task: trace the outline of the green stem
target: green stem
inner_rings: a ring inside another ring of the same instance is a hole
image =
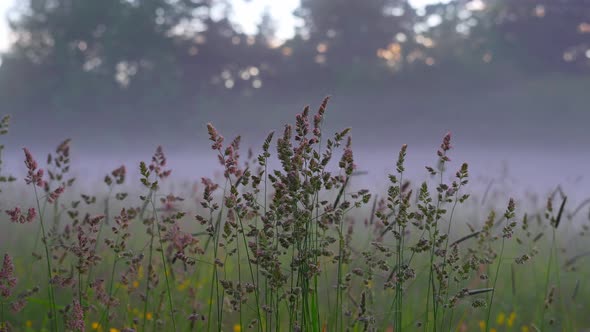
[[[51,284],[52,276],[51,258],[47,241],[46,232],[45,230],[43,216],[40,204],[37,190],[35,184],[33,184],[34,191],[37,204],[37,207],[39,211],[39,218],[41,227],[42,235],[42,243],[43,241],[46,257],[47,268],[48,284],[48,294],[52,316],[53,328],[55,332],[58,332],[57,315],[53,285]]]
[[[152,224],[150,236],[150,241],[148,259],[148,267],[146,273],[147,274],[145,292],[146,292],[145,296],[145,300],[143,314],[142,327],[142,331],[146,332],[145,331],[147,319],[147,315],[149,299],[150,287],[150,275],[152,266],[153,250],[153,245],[155,234],[154,228],[155,226],[155,220],[152,220]],[[146,199],[151,200],[153,192],[151,191]]]
[[[97,235],[94,247],[94,251],[98,253],[98,248],[100,240],[100,237],[102,233],[103,225],[107,224],[108,226],[110,217],[109,208],[109,199],[113,189],[112,184],[109,188],[109,192],[105,200],[104,217],[104,219],[100,224]],[[93,266],[92,264],[89,268],[87,280],[87,290],[91,282],[91,278],[93,271]]]
[[[0,301],[0,329],[3,329],[5,324],[4,309],[4,301]]]
[[[486,322],[486,332],[490,331],[489,330],[489,325],[493,303],[496,288],[499,275],[500,267],[502,262],[502,258],[505,245],[505,238],[503,236],[502,240],[502,243],[500,253],[498,260],[498,264],[496,270],[496,272],[494,278],[494,282],[492,288],[493,288],[491,292],[490,303],[488,304],[488,308]]]
[[[554,260],[555,260],[556,269],[557,289],[561,291],[561,285],[560,266],[558,254],[559,248],[557,241],[556,233],[556,229],[553,227],[553,244],[554,242],[553,251],[555,256]],[[573,330],[573,327],[571,325],[573,322],[573,320],[569,318],[570,314],[570,311],[566,309],[566,304],[565,306],[564,298],[560,291],[558,294],[560,300],[560,304],[565,317],[564,321],[566,326],[566,330]]]
[[[244,232],[244,229],[241,217],[240,218],[238,213],[238,219],[242,232],[242,236],[244,244],[249,268],[251,276],[253,283],[255,280],[252,265],[250,262],[250,257],[247,244],[246,236]],[[261,306],[260,305],[258,285],[257,283],[256,286],[255,293],[256,307],[258,322],[258,326],[261,326],[262,318],[260,310]],[[239,250],[239,243],[236,238],[236,244],[238,248],[238,271],[241,284],[241,273],[240,269],[241,267],[239,263],[240,259],[239,258],[240,253]],[[242,324],[241,317],[241,310],[240,313],[240,324]]]
[[[437,198],[437,202],[435,214],[434,225],[434,232],[429,230],[431,241],[431,247],[429,271],[429,276],[427,296],[426,318],[425,331],[428,330],[429,322],[429,309],[430,291],[432,288],[433,312],[433,316],[434,322],[433,331],[436,332],[437,328],[437,313],[438,305],[436,299],[436,290],[434,287],[435,283],[434,278],[434,267],[435,246],[436,238],[438,231],[438,222],[440,218],[440,208],[442,201],[442,193],[438,193]],[[443,185],[444,163],[439,170],[440,176],[439,183],[439,187]],[[447,156],[445,151],[445,153],[443,153],[443,157]]]
[[[110,301],[110,299],[113,295],[113,290],[114,282],[115,284],[114,277],[117,263],[119,258],[115,257],[111,270],[111,274],[110,279],[111,281],[109,287],[109,302],[106,307],[101,316],[101,318],[99,322],[99,326],[103,326],[102,324],[106,317],[107,324],[109,321]]]
[[[55,304],[55,296],[53,288],[51,281],[53,279],[51,265],[51,257],[49,254],[49,247],[47,243],[47,234],[45,231],[45,227],[43,219],[43,215],[41,212],[41,205],[39,202],[39,196],[37,192],[37,187],[33,183],[33,189],[35,192],[35,199],[37,202],[37,208],[39,211],[39,222],[41,226],[42,239],[43,245],[45,248],[45,256],[47,259],[47,276],[49,279],[47,284],[48,288],[48,292],[51,309],[51,313],[54,331],[58,332],[57,323],[57,312]]]
[[[462,185],[463,180],[459,177],[459,184],[457,190],[455,194],[455,199],[450,215],[449,219],[449,223],[447,231],[447,237],[445,241],[445,248],[444,253],[445,253],[442,270],[444,271],[447,265],[448,249],[450,237],[453,218],[456,207],[459,201],[459,195]],[[450,284],[445,288],[443,297],[448,303],[448,296],[450,288]],[[442,321],[441,326],[444,326],[446,311],[443,311],[442,317]]]
[[[176,331],[176,323],[174,314],[174,310],[169,281],[167,264],[166,261],[160,228],[158,224],[158,216],[155,204],[153,200],[153,194],[150,201],[153,209],[155,226],[158,232],[158,237],[160,248],[161,257],[163,264],[165,278],[167,293],[168,302],[169,302],[171,318],[173,326],[173,330]]]
[[[552,254],[554,249],[553,249],[555,244],[553,240],[550,250],[548,265],[547,264],[545,283],[545,298],[541,301],[542,305],[541,324],[541,329],[543,332],[545,325],[545,318],[544,320],[546,308],[545,302],[548,295],[549,289],[549,284],[552,265],[553,256]]]
[[[78,300],[81,305],[82,305],[82,275],[80,271],[78,271]]]

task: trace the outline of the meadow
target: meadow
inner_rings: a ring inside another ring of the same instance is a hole
[[[13,178],[9,169],[1,168],[0,179],[2,217],[0,229],[0,331],[486,331],[583,331],[590,328],[590,299],[587,235],[590,230],[588,201],[573,205],[558,185],[552,194],[498,199],[511,194],[492,195],[489,189],[471,194],[469,165],[453,159],[453,139],[450,133],[433,145],[432,164],[423,169],[429,180],[421,184],[407,178],[405,164],[412,148],[402,144],[393,159],[385,193],[357,187],[353,180],[359,175],[349,128],[332,134],[321,131],[329,103],[326,98],[315,112],[308,107],[280,132],[271,132],[258,150],[241,151],[240,136],[228,141],[211,124],[207,125],[212,154],[218,156],[221,176],[175,186],[168,182],[175,165],[168,165],[164,148],[157,147],[153,156],[134,165],[124,165],[105,172],[104,181],[91,192],[79,192],[78,179],[72,178],[70,140],[63,141],[44,159],[23,148],[25,178]],[[9,117],[0,123],[0,135],[8,134]],[[137,184],[128,180],[139,173]]]

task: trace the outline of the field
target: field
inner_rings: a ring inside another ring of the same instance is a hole
[[[421,184],[405,178],[405,158],[411,158],[411,148],[403,145],[392,165],[386,193],[354,187],[352,179],[358,175],[349,130],[345,129],[333,135],[321,131],[328,104],[327,98],[315,113],[307,108],[280,132],[270,134],[258,151],[241,154],[239,137],[226,141],[213,125],[207,125],[213,154],[218,155],[222,176],[174,186],[167,181],[175,165],[169,165],[161,146],[148,161],[105,171],[104,183],[93,192],[80,192],[70,170],[70,140],[65,140],[49,155],[44,165],[26,147],[22,156],[27,177],[16,179],[4,168],[0,174],[3,217],[0,236],[0,331],[459,331],[583,331],[590,328],[590,302],[587,204],[573,206],[559,186],[551,195],[507,198],[511,194],[492,195],[488,190],[471,194],[469,164],[452,160],[452,137],[449,132],[433,150],[433,165],[425,168],[431,180]],[[130,173],[140,171],[140,182],[129,183]],[[1,122],[2,134],[8,134],[8,117]],[[279,160],[281,168],[270,169],[271,160]]]

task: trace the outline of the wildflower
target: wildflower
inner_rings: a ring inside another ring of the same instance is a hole
[[[26,305],[26,298],[22,297],[21,297],[16,300],[10,303],[10,307],[13,313],[18,313],[22,311]]]
[[[128,228],[130,219],[129,215],[128,210],[125,210],[125,208],[122,208],[120,214],[120,215],[114,217],[116,224],[121,228],[119,229],[125,230]]]
[[[241,325],[237,324],[236,323],[233,327],[233,332],[240,332],[241,330]]]
[[[25,323],[25,325],[27,328],[31,328],[33,324],[31,320],[27,320]]]
[[[401,148],[398,156],[398,160],[396,166],[397,167],[396,169],[398,173],[401,173],[405,171],[404,164],[405,159],[407,151],[407,144],[403,144]]]
[[[240,170],[238,165],[239,163],[239,149],[241,138],[240,136],[237,136],[227,148],[225,149],[224,156],[219,155],[220,163],[225,167],[224,176],[229,179],[229,175],[234,175],[239,178],[242,174],[242,171]]]
[[[98,330],[100,328],[100,324],[98,322],[94,322],[91,324],[91,328],[94,330]]]
[[[210,205],[213,199],[213,194],[219,187],[219,185],[215,183],[210,179],[206,178],[202,178],[201,181],[202,183],[205,187],[203,197],[204,201],[202,204],[203,207],[206,208]]]
[[[447,132],[443,139],[443,143],[441,145],[441,150],[445,152],[451,149],[452,147],[450,143],[451,139],[451,133],[449,132]]]
[[[347,175],[352,175],[354,168],[353,158],[353,154],[352,149],[348,148],[346,148],[341,159],[339,166],[344,169]]]
[[[190,284],[190,280],[188,279],[185,280],[177,286],[177,289],[180,291],[184,291]]]
[[[47,201],[47,202],[51,204],[55,202],[64,191],[64,187],[62,186],[59,187],[49,194]]]
[[[23,150],[25,154],[25,164],[28,170],[34,172],[37,168],[37,163],[30,152],[27,148],[23,148]]]
[[[308,117],[309,111],[309,107],[306,107],[303,113],[299,114],[296,115],[296,131],[297,135],[295,136],[295,140],[298,141],[302,141],[309,131],[309,121]]]
[[[116,328],[111,328],[110,327],[109,332],[120,332],[120,330]]]
[[[512,327],[514,323],[515,317],[516,319],[516,314],[515,312],[511,312],[511,313],[508,318],[507,321],[507,325],[508,327]]]
[[[530,332],[530,330],[528,326],[525,325],[521,327],[521,332]]]
[[[118,306],[118,301],[116,298],[109,296],[106,292],[104,285],[104,280],[100,279],[90,284],[90,286],[95,292],[95,296],[98,302],[108,307]]]
[[[447,153],[452,147],[450,143],[451,139],[451,134],[449,131],[444,137],[441,145],[439,150],[437,150],[437,154],[439,158],[439,171],[442,171],[443,168],[445,163],[450,161],[451,160],[447,155]],[[427,168],[431,174],[434,173],[434,169],[427,167]]]
[[[171,213],[179,210],[176,205],[177,205],[177,202],[185,201],[182,197],[178,197],[171,194],[168,194],[165,198],[161,198],[160,201],[161,202],[163,206],[160,210]]]
[[[153,314],[151,312],[147,312],[149,313],[146,313],[146,319],[148,320],[152,320],[153,318]]]
[[[71,287],[74,283],[75,281],[72,273],[70,276],[64,277],[59,275],[55,275],[50,281],[51,284],[62,288]]]
[[[482,320],[481,319],[478,323],[479,327],[482,331],[485,331],[486,326],[486,322]]]
[[[56,152],[59,154],[65,156],[63,157],[68,157],[69,155],[70,147],[69,143],[71,142],[71,139],[66,139],[57,147]]]
[[[36,210],[33,208],[29,208],[26,215],[24,215],[19,207],[16,207],[12,210],[6,210],[5,212],[10,216],[10,220],[14,223],[19,223],[23,224],[32,222],[35,219],[36,215]]]
[[[73,306],[72,311],[69,318],[66,323],[68,328],[75,331],[85,331],[84,314],[83,309],[80,303],[76,300],[73,301]]]
[[[321,126],[326,108],[330,97],[326,97],[323,101],[317,113],[313,118],[314,124],[313,134],[318,138],[321,136]]]
[[[23,148],[25,155],[25,164],[28,170],[27,176],[25,179],[26,184],[33,184],[43,188],[44,182],[42,179],[44,173],[42,169],[37,169],[38,165],[30,152],[27,148]]]
[[[7,298],[11,296],[12,290],[16,285],[17,280],[14,274],[14,265],[11,257],[5,253],[3,261],[2,268],[0,271],[0,296]]]
[[[502,312],[498,314],[496,321],[497,324],[501,326],[502,325],[505,323],[506,319],[506,315]]]
[[[223,136],[219,135],[219,134],[214,126],[210,123],[208,123],[207,126],[208,131],[210,138],[211,141],[213,142],[212,147],[213,150],[219,150],[222,148],[222,144],[224,139]]]
[[[122,184],[125,180],[126,173],[126,169],[124,165],[123,165],[118,168],[112,171],[111,175],[114,177],[117,184]]]
[[[350,136],[349,135],[347,142],[347,143],[340,161],[339,163],[339,167],[342,168],[347,176],[351,176],[356,166],[354,163],[353,153],[352,148],[352,141]]]
[[[503,229],[503,237],[506,238],[511,238],[513,233],[514,228],[516,225],[516,221],[510,219],[513,219],[515,215],[515,204],[514,199],[510,198],[507,209],[504,215],[505,218],[507,219],[508,223]]]
[[[162,179],[167,178],[171,174],[172,170],[164,170],[165,165],[166,167],[167,162],[162,146],[158,146],[152,158],[152,162],[150,163],[149,170],[154,172],[158,178]]]

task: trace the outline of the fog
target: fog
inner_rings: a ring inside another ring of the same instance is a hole
[[[515,106],[544,96],[537,94],[520,94],[507,90],[453,98],[447,95],[379,96],[342,96],[334,94],[328,106],[324,134],[331,134],[340,129],[351,127],[355,160],[359,171],[367,172],[355,179],[355,185],[371,188],[378,192],[385,189],[388,174],[394,171],[396,158],[402,144],[408,144],[407,178],[417,183],[427,179],[426,165],[436,166],[436,151],[446,131],[452,132],[453,149],[450,153],[449,176],[453,175],[463,162],[470,164],[471,178],[470,191],[483,193],[493,181],[492,188],[505,190],[506,195],[522,197],[528,193],[547,194],[560,185],[575,202],[590,197],[587,175],[590,156],[587,151],[590,134],[586,129],[590,116],[582,104],[557,107],[566,100],[554,99],[552,104],[537,103],[532,110],[521,110]],[[24,171],[22,147],[28,147],[41,162],[64,138],[72,138],[72,170],[83,186],[97,184],[105,174],[123,163],[136,174],[139,161],[149,161],[156,147],[162,144],[173,172],[172,182],[197,181],[202,177],[213,177],[220,171],[215,152],[210,149],[205,123],[211,122],[228,139],[242,135],[242,157],[251,148],[255,155],[259,153],[262,141],[271,130],[281,132],[285,123],[293,123],[295,115],[308,103],[314,112],[322,100],[322,96],[311,96],[306,101],[301,98],[281,101],[244,99],[240,103],[232,102],[196,106],[193,114],[132,119],[125,122],[112,121],[117,116],[107,110],[98,117],[50,117],[23,121],[18,114],[13,115],[11,133],[6,137],[6,170],[21,177]],[[476,103],[480,110],[472,110]]]

